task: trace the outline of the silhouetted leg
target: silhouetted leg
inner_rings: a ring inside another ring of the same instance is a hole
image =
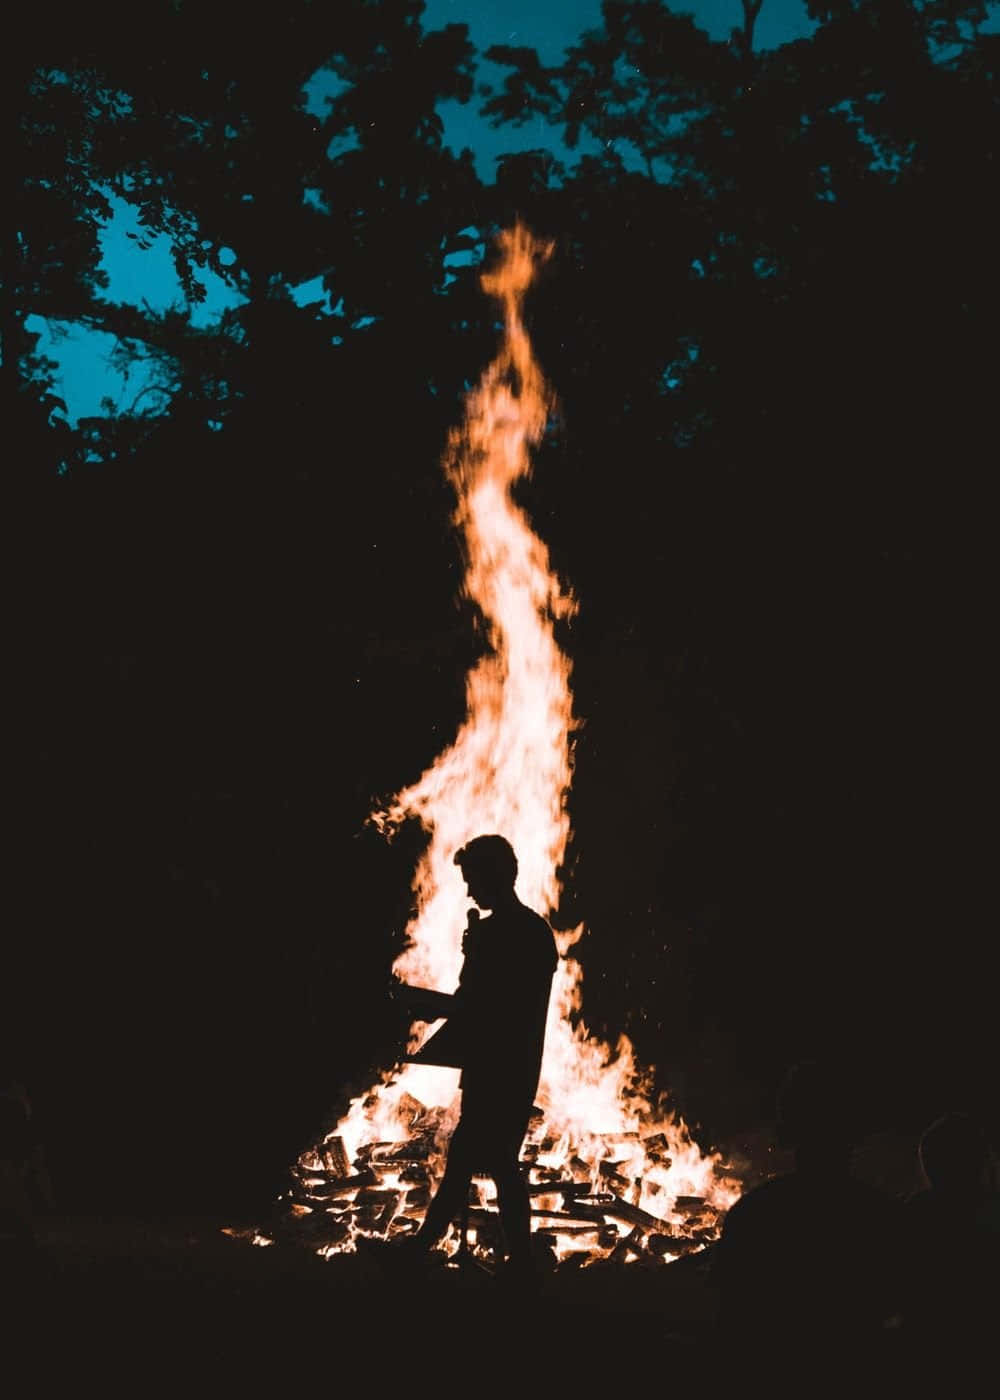
[[[451,1222],[460,1212],[464,1203],[467,1199],[474,1166],[469,1148],[468,1134],[460,1120],[449,1145],[446,1166],[438,1191],[430,1203],[423,1222],[415,1237],[416,1242],[428,1249],[433,1248],[446,1233]]]
[[[501,1224],[507,1244],[508,1251],[512,1261],[526,1264],[531,1258],[530,1235],[530,1197],[518,1164],[518,1157],[516,1149],[499,1164],[496,1179]]]

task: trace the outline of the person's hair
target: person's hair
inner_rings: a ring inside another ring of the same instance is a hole
[[[505,838],[495,833],[474,838],[455,853],[454,861],[465,873],[469,872],[486,876],[500,884],[513,886],[518,872],[518,862],[513,848]]]
[[[921,1166],[931,1187],[975,1187],[988,1161],[989,1151],[986,1137],[980,1126],[970,1114],[950,1112],[937,1119],[924,1131],[919,1144],[918,1153]]]

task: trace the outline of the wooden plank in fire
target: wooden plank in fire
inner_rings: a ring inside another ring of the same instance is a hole
[[[563,1179],[560,1169],[552,1167],[540,1166],[536,1164],[530,1168],[535,1173],[537,1177],[545,1181],[550,1182],[558,1181]]]
[[[383,1205],[388,1199],[398,1199],[400,1191],[390,1188],[381,1188],[376,1186],[359,1189],[355,1201],[356,1206],[371,1205]]]
[[[574,1233],[561,1227],[557,1229],[547,1229],[543,1227],[536,1231],[534,1238],[544,1243],[554,1250],[561,1244],[567,1244],[566,1236]],[[593,1246],[590,1241],[581,1241],[581,1248],[572,1251],[568,1258],[578,1255],[582,1259],[590,1258]],[[566,1261],[562,1260],[559,1264],[561,1270]],[[597,1241],[597,1247],[605,1248]]]
[[[631,1179],[621,1174],[617,1169],[621,1164],[603,1159],[599,1164],[599,1173],[613,1188],[629,1189],[633,1184]]]
[[[668,1222],[620,1198],[616,1198],[614,1205],[604,1207],[606,1214],[646,1230],[669,1231],[670,1227]]]
[[[561,1222],[549,1224],[543,1222],[534,1227],[534,1238],[541,1238],[552,1244],[558,1244],[561,1238],[565,1244],[573,1239],[585,1255],[593,1250],[613,1249],[619,1237],[613,1227],[595,1227],[568,1226]],[[610,1229],[611,1235],[606,1234]]]
[[[388,1230],[397,1212],[400,1203],[401,1193],[388,1193],[389,1197],[382,1205],[381,1209],[372,1221],[370,1227],[374,1233],[383,1234]]]
[[[350,1201],[331,1200],[330,1196],[307,1196],[304,1191],[290,1191],[287,1201],[290,1205],[305,1205],[310,1213],[320,1218],[335,1219],[342,1215],[346,1215],[350,1208]],[[295,1212],[289,1212],[304,1220]]]
[[[667,1168],[671,1167],[673,1160],[671,1153],[670,1143],[665,1133],[660,1133],[642,1140],[642,1145],[647,1156],[654,1162]]]
[[[592,1191],[584,1195],[568,1192],[563,1194],[565,1204],[567,1209],[581,1209],[594,1207],[600,1209],[609,1204],[614,1204],[618,1197],[609,1191]]]
[[[387,1150],[377,1150],[371,1154],[370,1161],[371,1165],[382,1164],[411,1165],[423,1163],[431,1156],[434,1150],[433,1138],[428,1137],[415,1137],[401,1143],[391,1144]]]
[[[306,1167],[298,1163],[289,1170],[293,1181],[304,1183],[320,1184],[336,1178],[322,1166],[312,1167]]]
[[[344,1177],[318,1180],[314,1174],[310,1174],[298,1184],[297,1190],[319,1198],[338,1196],[366,1187],[378,1185],[378,1178],[372,1170],[363,1170]]]
[[[323,1199],[309,1196],[303,1191],[291,1190],[285,1199],[290,1207],[306,1207],[310,1214],[314,1212],[322,1213],[324,1205]]]
[[[663,1232],[651,1232],[647,1238],[646,1245],[648,1252],[655,1257],[662,1259],[667,1253],[674,1254],[683,1252],[677,1248],[674,1238]]]
[[[326,1171],[336,1177],[344,1177],[350,1174],[351,1166],[342,1138],[338,1136],[334,1136],[325,1140],[320,1149],[320,1154]]]
[[[645,1253],[644,1234],[640,1227],[636,1227],[616,1244],[609,1257],[610,1262],[619,1263],[627,1263],[629,1253],[634,1253],[640,1256]]]
[[[553,1216],[545,1212],[532,1212],[532,1215],[546,1221],[554,1221],[550,1228],[539,1226],[539,1232],[553,1235],[579,1236],[598,1236],[605,1227],[596,1222],[586,1224],[570,1223],[565,1217]]]
[[[295,1182],[285,1194],[284,1200],[291,1204],[304,1205],[312,1209],[323,1209],[331,1199],[329,1194]]]
[[[606,1223],[602,1214],[595,1212],[593,1216],[585,1216],[565,1210],[537,1208],[532,1207],[530,1211],[531,1216],[571,1223],[579,1226],[581,1230],[586,1231],[598,1230]],[[588,1221],[588,1224],[581,1224],[581,1221]]]
[[[583,1186],[579,1183],[563,1180],[547,1181],[527,1182],[526,1187],[529,1196],[540,1195],[588,1194],[591,1189],[588,1183]]]
[[[588,1198],[596,1195],[591,1182],[572,1181],[561,1185],[558,1192],[565,1198]]]
[[[397,1146],[394,1141],[380,1141],[362,1144],[358,1149],[352,1165],[358,1170],[368,1166],[373,1155],[377,1152],[383,1152]]]
[[[536,1229],[536,1233],[576,1237],[597,1236],[596,1243],[599,1248],[610,1249],[616,1244],[618,1237],[617,1229],[599,1216],[588,1222],[582,1222],[579,1217],[565,1212],[537,1210],[532,1210],[531,1215],[537,1222],[547,1222]],[[469,1223],[480,1228],[492,1228],[498,1223],[497,1211],[484,1208],[473,1208],[469,1215]]]
[[[669,1237],[669,1242],[665,1251],[677,1257],[685,1257],[693,1253],[704,1250],[708,1241],[674,1235]]]

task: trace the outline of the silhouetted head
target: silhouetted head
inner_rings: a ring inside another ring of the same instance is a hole
[[[508,903],[514,898],[514,886],[518,869],[517,858],[509,842],[500,835],[490,834],[476,837],[456,852],[454,860],[461,870],[472,899],[482,908],[493,909],[501,904]]]
[[[929,1126],[923,1134],[918,1149],[920,1163],[929,1185],[935,1190],[951,1192],[976,1192],[983,1185],[989,1158],[989,1147],[984,1133],[978,1123],[968,1114],[953,1112],[944,1115]]]
[[[832,1067],[813,1061],[804,1061],[794,1065],[785,1075],[777,1095],[777,1126],[780,1145],[794,1149],[800,1160],[805,1157],[832,1167],[846,1165],[859,1133],[858,1114],[843,1079]]]

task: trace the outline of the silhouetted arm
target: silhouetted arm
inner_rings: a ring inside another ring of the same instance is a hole
[[[427,988],[411,985],[395,978],[390,991],[391,998],[406,1010],[413,1020],[430,1022],[448,1016],[455,1008],[455,999],[453,995]]]

